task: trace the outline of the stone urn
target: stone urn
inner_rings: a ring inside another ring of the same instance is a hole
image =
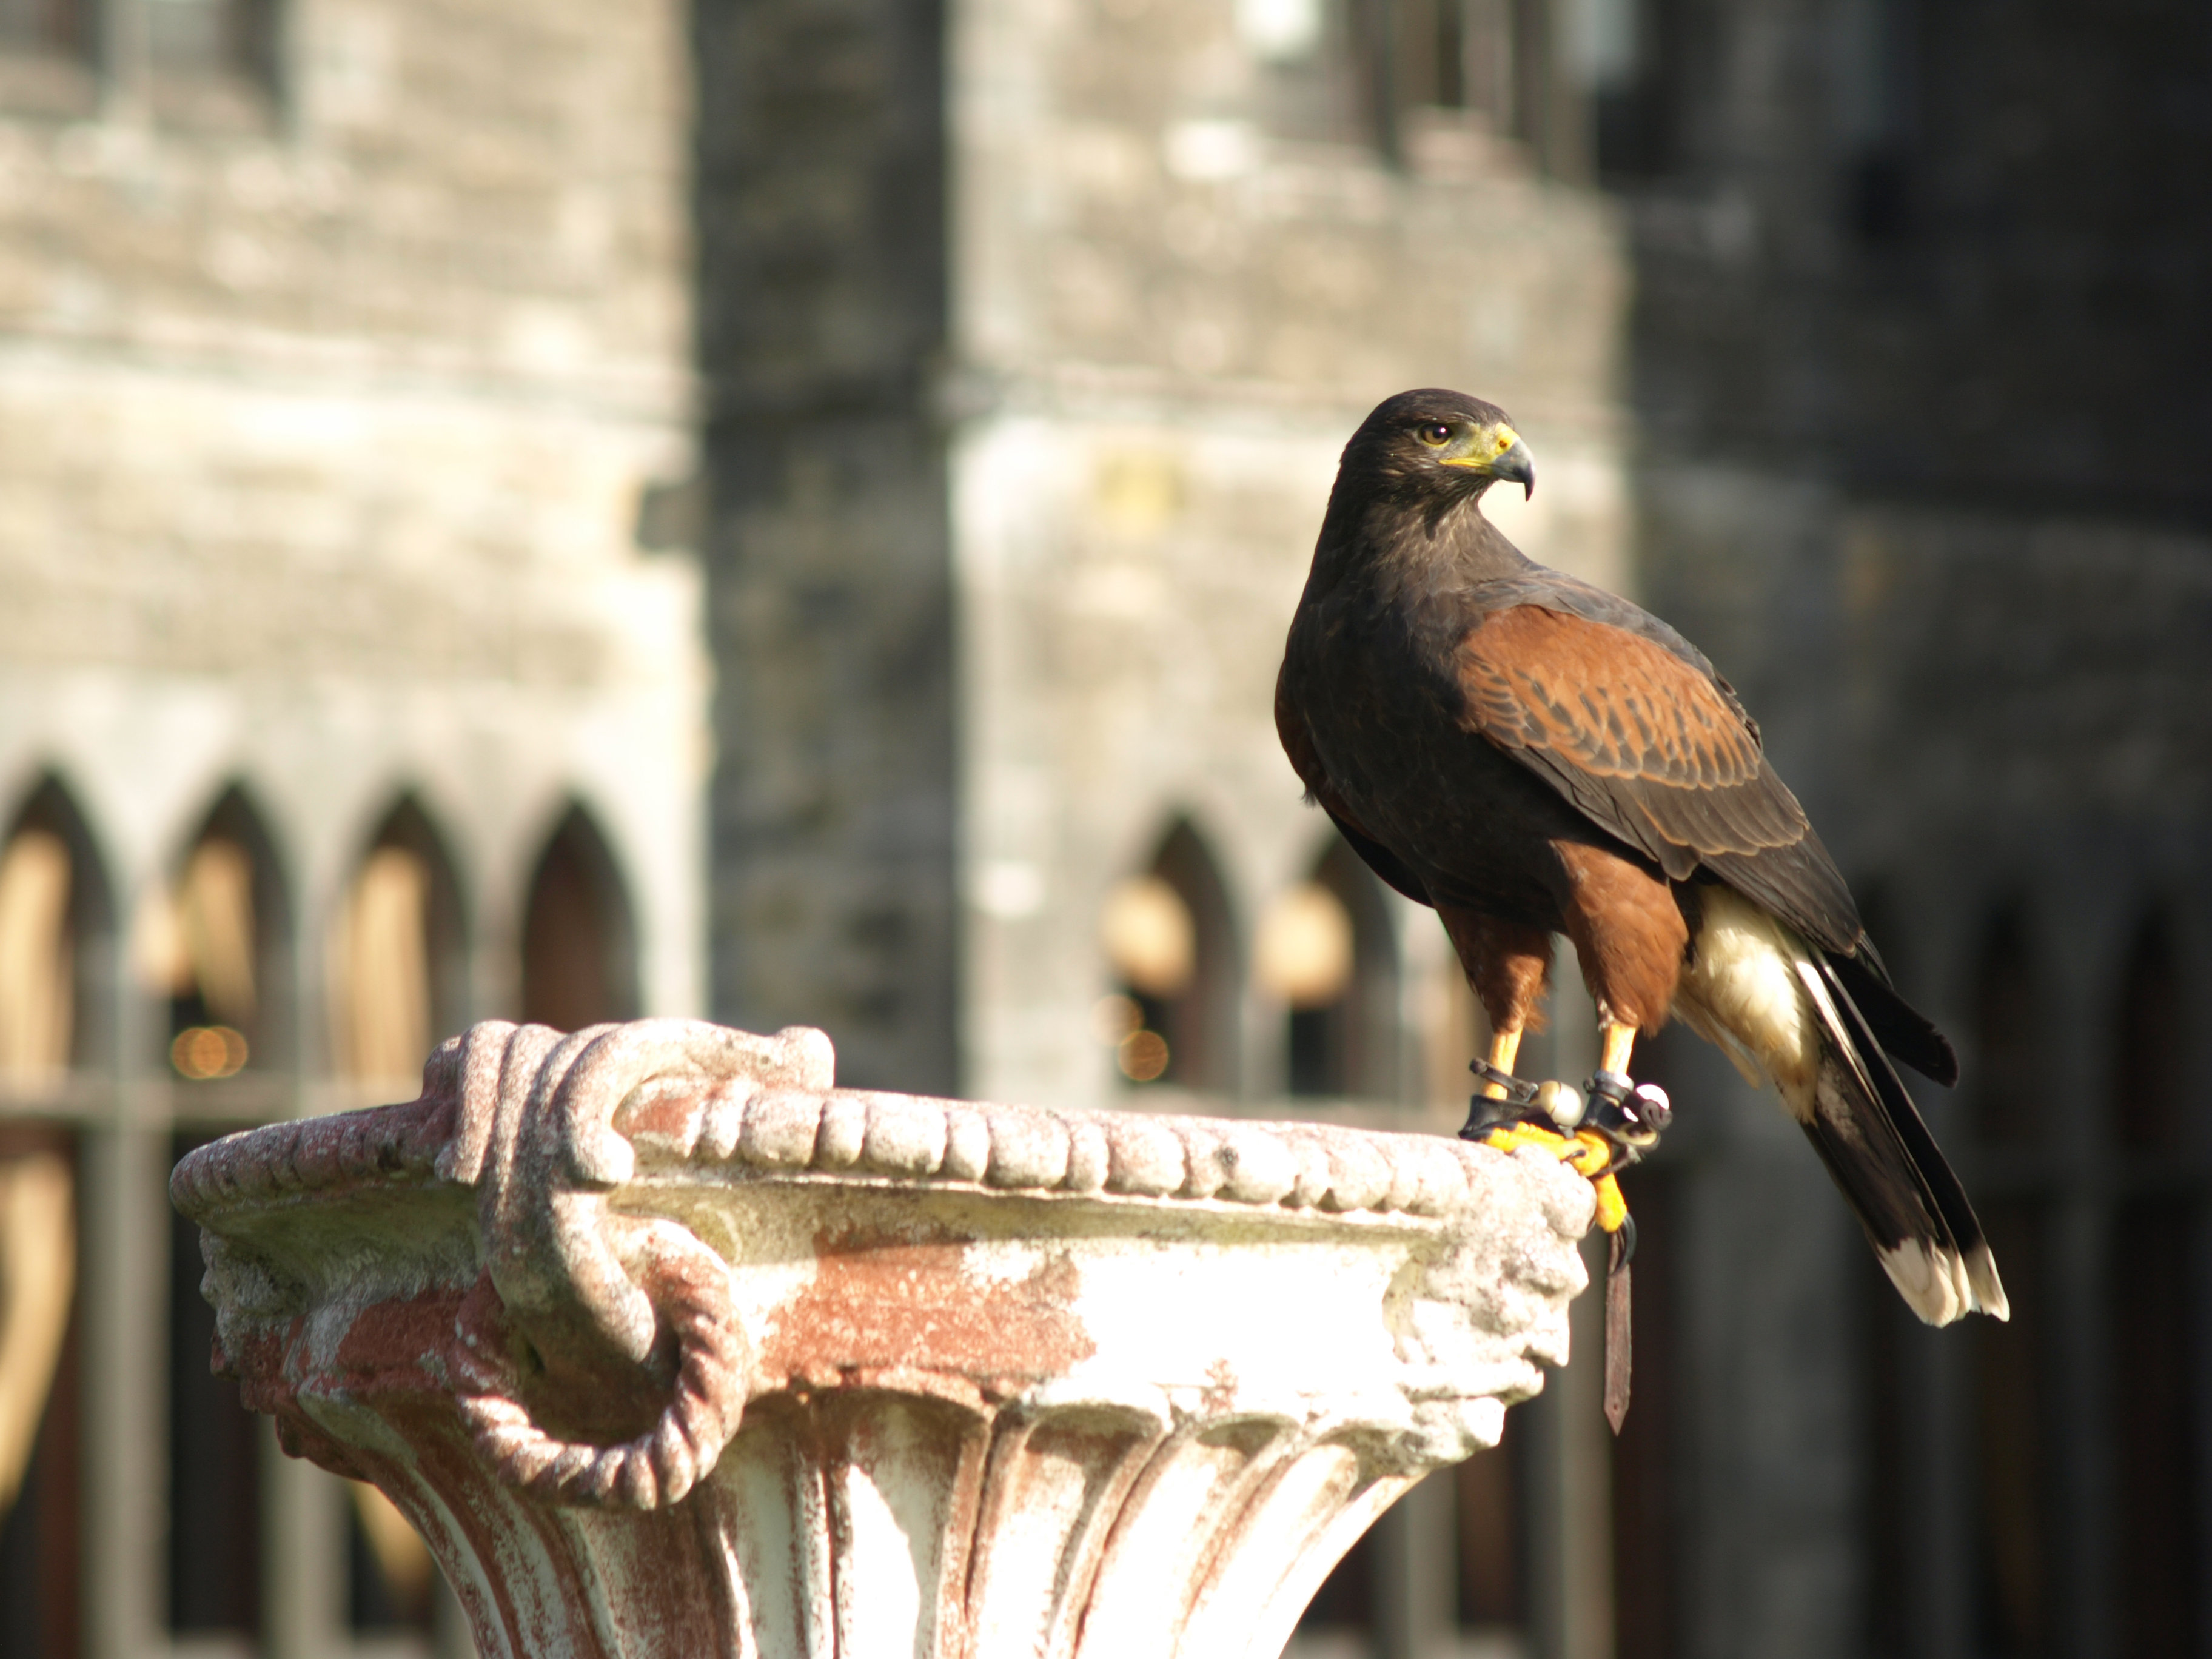
[[[255,1129],[198,1150],[173,1174],[173,1200],[202,1228],[221,1368],[276,1423],[286,1451],[383,1489],[428,1539],[488,1656],[760,1656],[762,1659],[1274,1659],[1324,1575],[1380,1513],[1425,1473],[1497,1442],[1504,1410],[1566,1358],[1569,1301],[1587,1282],[1577,1245],[1593,1216],[1590,1186],[1545,1155],[1336,1127],[1027,1108],[836,1089],[823,1035],[796,1028],[768,1038],[696,1022],[651,1020],[574,1032],[487,1022],[437,1050],[413,1103]]]

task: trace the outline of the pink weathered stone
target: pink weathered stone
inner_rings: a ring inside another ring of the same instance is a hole
[[[1505,1404],[1537,1390],[1541,1361],[1564,1362],[1591,1189],[1548,1159],[1332,1127],[1062,1112],[836,1091],[819,1032],[763,1038],[692,1022],[647,1021],[571,1034],[488,1022],[434,1054],[416,1103],[239,1134],[193,1153],[172,1180],[176,1203],[203,1227],[221,1364],[276,1422],[286,1450],[383,1488],[426,1535],[489,1656],[757,1656],[766,1659],[1273,1659],[1328,1568],[1424,1472],[1497,1440]]]

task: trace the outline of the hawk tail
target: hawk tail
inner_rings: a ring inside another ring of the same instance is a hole
[[[1854,1211],[1893,1284],[1922,1321],[1941,1326],[1975,1310],[2008,1319],[2008,1304],[1990,1249],[1966,1194],[1857,1006],[1828,961],[1809,955],[1796,965],[1819,1019],[1821,1053],[1806,1133]]]
[[[1956,1084],[1959,1074],[1955,1054],[1942,1032],[1898,994],[1870,941],[1863,939],[1856,954],[1823,952],[1825,966],[1838,982],[1887,1054],[1948,1088]]]
[[[1852,1209],[1894,1286],[1922,1321],[1942,1326],[1975,1310],[2008,1318],[2008,1304],[1990,1250],[1964,1189],[1924,1124],[1871,1025],[1833,964],[1763,909],[1727,889],[1705,895],[1704,918],[1677,997],[1676,1010],[1698,1032],[1718,1042],[1748,1074],[1754,1067],[1774,1083]]]

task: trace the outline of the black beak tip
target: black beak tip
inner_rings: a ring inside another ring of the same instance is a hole
[[[1520,483],[1523,488],[1524,501],[1533,497],[1535,473],[1534,459],[1525,445],[1516,441],[1510,451],[1498,459],[1492,467],[1492,477],[1498,481]]]

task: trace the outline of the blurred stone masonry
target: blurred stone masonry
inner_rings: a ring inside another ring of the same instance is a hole
[[[1273,1656],[1328,1571],[1387,1506],[1429,1470],[1497,1443],[1505,1411],[1567,1357],[1569,1302],[1588,1282],[1577,1245],[1592,1220],[1591,1188],[1544,1155],[1329,1127],[1054,1110],[835,1089],[829,1040],[801,1027],[766,1038],[698,1022],[654,1019],[574,1033],[487,1021],[437,1050],[414,1103],[252,1130],[194,1152],[173,1177],[177,1206],[202,1226],[222,1365],[294,1455],[383,1488],[429,1540],[488,1654]]]
[[[1322,40],[1319,22],[1359,9],[1309,7],[1317,33],[1301,47],[1256,34],[1252,5],[865,0],[827,15],[813,0],[711,0],[697,8],[699,348],[712,515],[703,543],[719,748],[712,799],[714,1014],[758,1030],[804,1019],[831,1029],[851,1081],[1086,1106],[1110,1103],[1122,1084],[1091,1018],[1108,981],[1095,941],[1099,904],[1114,882],[1150,868],[1179,823],[1188,823],[1243,928],[1278,891],[1309,878],[1334,836],[1320,815],[1302,813],[1271,723],[1274,677],[1340,447],[1379,398],[1414,385],[1474,389],[1510,409],[1540,459],[1542,487],[1498,516],[1533,556],[1617,587],[1630,545],[1619,339],[1631,296],[1615,214],[1469,109],[1407,111],[1397,166],[1378,153],[1364,66],[1349,41]],[[1238,975],[1208,1022],[1209,1060],[1166,1081],[1222,1099],[1271,1100],[1287,1093],[1279,1003]],[[1390,956],[1407,981],[1443,975],[1441,934],[1424,923]],[[1422,1091],[1395,1060],[1344,1092],[1395,1101]],[[1459,1051],[1442,1091],[1465,1103]]]

